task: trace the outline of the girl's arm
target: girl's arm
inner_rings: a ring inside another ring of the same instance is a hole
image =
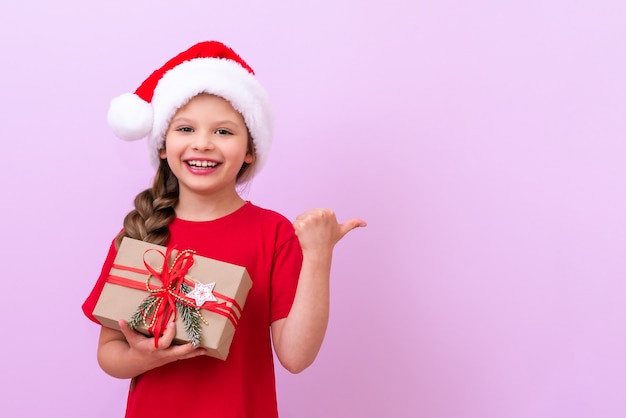
[[[178,345],[170,345],[175,335],[175,326],[173,322],[169,324],[164,333],[159,339],[158,348],[154,345],[154,339],[129,329],[127,322],[123,320],[119,322],[121,331],[105,327],[101,328],[97,354],[99,364],[103,371],[116,378],[132,378],[152,369],[174,361],[190,358],[200,355],[206,354],[206,350],[194,347],[190,344]]]
[[[327,328],[329,313],[329,283],[333,250],[336,243],[354,228],[367,226],[365,221],[356,218],[341,224],[337,222],[335,214],[330,209],[313,209],[299,215],[293,224],[303,252],[303,262],[294,302],[287,318],[275,321],[272,325],[272,336],[275,352],[282,365],[292,373],[299,373],[313,362],[321,346]]]

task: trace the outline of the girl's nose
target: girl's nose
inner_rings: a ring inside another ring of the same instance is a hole
[[[194,140],[192,145],[194,150],[205,151],[214,149],[214,145],[213,140],[211,133],[200,133],[195,136]]]

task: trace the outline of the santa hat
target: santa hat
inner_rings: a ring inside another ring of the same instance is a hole
[[[159,163],[159,151],[163,148],[165,133],[174,114],[192,98],[201,93],[213,94],[228,100],[231,104],[243,117],[254,143],[256,154],[256,163],[248,178],[252,178],[265,164],[272,139],[273,127],[273,114],[268,95],[256,78],[252,69],[245,61],[230,48],[220,42],[208,41],[197,44],[168,61],[165,65],[152,73],[134,93],[126,93],[112,99],[108,113],[108,123],[116,135],[121,139],[131,141],[147,137],[151,154],[150,159],[156,167]]]

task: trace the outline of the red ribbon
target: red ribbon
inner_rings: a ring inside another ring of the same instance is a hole
[[[168,248],[165,253],[155,249],[145,250],[143,263],[147,270],[115,264],[111,267],[116,269],[153,276],[161,281],[161,287],[148,283],[143,283],[123,277],[110,274],[107,279],[109,283],[137,289],[148,289],[153,297],[157,298],[156,307],[150,317],[150,324],[148,331],[155,337],[155,347],[158,347],[158,339],[165,329],[171,316],[176,320],[176,302],[178,301],[189,306],[201,308],[219,314],[228,318],[235,327],[242,309],[236,300],[214,291],[213,294],[225,302],[217,302],[207,301],[202,306],[198,306],[195,301],[180,291],[183,283],[192,286],[196,285],[185,277],[194,262],[193,256],[194,252],[189,250],[181,251],[176,257],[173,265],[168,268],[168,261],[171,255],[172,249]],[[148,251],[155,251],[162,255],[164,260],[161,272],[157,271],[146,262],[145,255]],[[232,306],[228,306],[227,302],[230,302]],[[233,308],[237,309],[237,313]]]
[[[168,247],[165,254],[158,250],[147,250],[144,255],[149,251],[155,251],[162,255],[164,259],[162,269],[160,273],[149,265],[144,256],[144,265],[150,274],[161,281],[162,287],[152,292],[152,296],[157,298],[156,308],[152,316],[151,325],[148,330],[155,338],[155,347],[158,347],[158,337],[163,334],[171,316],[176,321],[176,301],[175,292],[179,292],[183,281],[186,274],[194,262],[193,257],[193,253],[189,251],[185,251],[178,254],[172,267],[168,269],[168,263],[172,250]]]

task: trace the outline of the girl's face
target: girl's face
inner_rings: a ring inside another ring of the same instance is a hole
[[[178,179],[181,199],[187,193],[201,195],[215,195],[221,193],[236,192],[237,176],[244,162],[250,164],[255,160],[248,147],[248,131],[243,118],[228,101],[220,97],[206,94],[201,94],[193,98],[176,112],[167,130],[165,140],[165,149],[161,151],[160,157],[166,159],[173,173]]]

